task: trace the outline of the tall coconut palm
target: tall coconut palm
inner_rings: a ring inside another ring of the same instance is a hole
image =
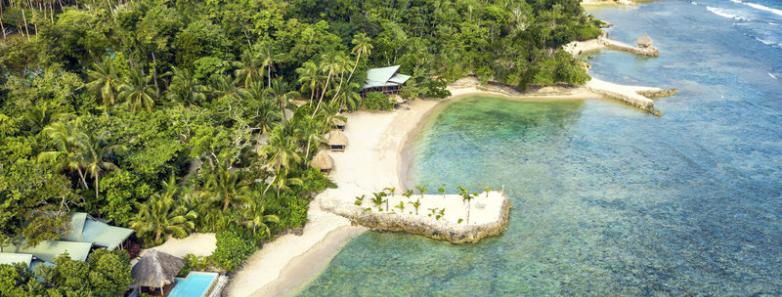
[[[288,91],[288,86],[286,82],[281,78],[276,78],[272,84],[272,87],[266,88],[266,95],[271,98],[275,98],[278,103],[280,112],[281,112],[282,116],[283,123],[287,122],[287,117],[285,114],[285,109],[288,107],[290,99],[298,96],[299,94],[294,91]]]
[[[310,91],[310,102],[314,101],[316,92],[318,91],[318,85],[320,78],[320,73],[317,64],[311,61],[307,61],[300,67],[295,70],[298,76],[297,82],[302,85],[300,89],[303,92]]]
[[[261,67],[266,69],[266,76],[268,83],[268,87],[271,88],[272,86],[272,73],[271,73],[274,62],[277,58],[267,46],[258,52],[258,57],[261,63]]]
[[[304,186],[304,182],[301,178],[293,177],[288,173],[290,172],[286,169],[277,174],[274,179],[270,185],[274,187],[276,191],[277,197],[281,197],[281,192],[289,192],[293,190],[293,186],[297,186],[300,187]]]
[[[261,149],[261,155],[266,156],[267,158],[267,164],[274,170],[277,175],[283,170],[299,164],[302,160],[295,139],[284,134],[282,127],[279,126],[271,132],[268,144]]]
[[[86,85],[87,89],[95,96],[101,99],[103,105],[108,106],[115,105],[120,87],[122,83],[117,70],[112,59],[108,57],[104,57],[101,62],[95,64],[92,69],[87,71],[88,79],[89,81]]]
[[[458,187],[458,188],[460,195],[463,199],[463,201],[467,203],[467,217],[466,222],[468,225],[470,221],[470,217],[471,203],[472,199],[475,198],[476,194],[470,193],[469,190],[461,186]]]
[[[280,220],[278,216],[266,213],[265,205],[261,197],[250,197],[241,208],[241,223],[252,232],[253,235],[263,238],[267,238],[271,236],[271,231],[268,224],[275,223],[279,223]]]
[[[138,211],[135,217],[130,220],[130,227],[134,229],[140,237],[151,233],[154,239],[154,243],[159,244],[162,240],[164,235],[172,235],[178,238],[184,237],[195,228],[194,221],[197,217],[196,213],[176,204],[175,198],[178,193],[178,187],[173,176],[166,182],[164,182],[164,191],[161,193],[156,193],[146,202],[138,205]]]
[[[324,97],[327,92],[330,85],[333,77],[343,71],[343,65],[338,57],[338,54],[332,53],[331,54],[325,55],[321,57],[320,71],[326,74],[326,81],[320,95],[318,102],[314,111],[313,116],[317,113]]]
[[[145,75],[139,70],[131,70],[127,78],[122,83],[119,88],[119,97],[125,100],[129,104],[131,112],[135,112],[137,109],[142,107],[148,111],[152,111],[158,94],[156,88],[150,82],[151,78],[147,75]]]
[[[39,154],[39,158],[44,159],[56,159],[61,161],[62,169],[75,170],[77,173],[82,186],[85,190],[89,188],[82,165],[83,163],[77,151],[78,147],[73,144],[73,135],[74,128],[62,122],[56,122],[44,128],[42,132],[55,142],[56,150],[43,152]]]
[[[73,139],[73,144],[77,147],[78,159],[82,168],[93,178],[95,195],[96,199],[100,196],[100,178],[105,171],[117,169],[117,167],[111,160],[112,155],[118,151],[124,150],[124,145],[111,144],[107,142],[104,136],[85,133],[83,132],[75,132]]]
[[[172,72],[173,76],[167,92],[168,98],[173,101],[180,102],[184,104],[198,104],[206,101],[208,88],[200,83],[191,70],[183,68],[172,67]]]
[[[364,58],[370,55],[373,49],[373,45],[371,43],[371,39],[366,34],[362,32],[355,35],[352,41],[353,46],[352,51],[356,58],[347,80],[347,83],[351,83],[351,80],[356,70],[360,64],[362,58]]]
[[[309,115],[304,115],[300,118],[297,118],[297,124],[293,132],[306,141],[304,160],[309,160],[309,156],[312,149],[311,148],[312,144],[316,144],[316,147],[325,141],[323,134],[323,130],[325,130],[324,121],[320,121],[316,118]]]
[[[221,204],[222,211],[227,211],[231,205],[245,200],[250,191],[248,186],[241,177],[239,171],[232,168],[230,160],[220,160],[217,156],[212,156],[212,170],[209,174],[206,182],[204,186],[205,191],[216,201]]]
[[[384,189],[388,194],[390,194],[392,200],[395,197],[396,189],[395,187],[391,186]],[[388,199],[386,202],[386,209],[388,210],[389,208],[388,203]]]
[[[250,48],[241,54],[240,61],[233,64],[237,68],[234,72],[234,76],[236,77],[236,83],[243,85],[245,88],[249,88],[254,82],[260,81],[263,77],[263,63],[258,54],[253,52]]]
[[[211,90],[213,97],[221,100],[225,100],[241,102],[245,99],[249,97],[249,93],[247,89],[241,87],[237,87],[227,76],[220,76],[216,81],[214,86]]]

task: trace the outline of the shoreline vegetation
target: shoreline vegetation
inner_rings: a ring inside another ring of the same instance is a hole
[[[591,99],[602,93],[653,111],[646,95],[666,93],[663,89],[621,86],[590,78],[581,61],[562,47],[573,41],[599,38],[602,22],[589,16],[577,2],[539,1],[497,1],[476,6],[462,1],[418,1],[402,8],[388,2],[247,1],[101,1],[88,4],[78,1],[47,2],[36,7],[32,2],[0,0],[0,148],[0,246],[33,246],[48,240],[59,240],[72,211],[82,211],[107,222],[136,230],[131,249],[119,251],[115,258],[153,246],[185,258],[186,271],[206,270],[233,274],[227,292],[232,296],[265,296],[291,293],[318,274],[349,240],[369,230],[327,210],[352,202],[358,196],[385,191],[393,198],[371,218],[351,217],[366,224],[393,211],[388,203],[405,188],[406,144],[421,130],[421,123],[445,104],[472,94],[489,94],[523,100]],[[486,201],[481,201],[481,193],[465,190],[458,196],[444,196],[447,206],[432,206],[431,220],[445,219],[453,227],[500,223],[485,235],[501,233],[511,205],[505,196],[486,191]],[[57,270],[57,277],[40,281],[36,275],[48,273],[0,264],[7,286],[0,287],[0,296],[90,294],[99,286],[122,291],[132,284],[124,275],[111,282],[77,287],[66,270]],[[366,94],[363,85],[370,67],[399,64],[411,76],[397,96],[405,99],[449,97],[442,101],[414,100],[395,111],[393,98],[380,93]],[[330,154],[336,169],[328,175],[309,164],[327,146],[326,137],[347,117],[346,152]],[[433,234],[396,224],[380,228]],[[416,206],[409,196],[398,201],[400,213],[411,212],[401,202]],[[63,268],[76,261],[63,254],[55,262]],[[472,242],[480,238],[467,236],[445,238],[455,242]]]

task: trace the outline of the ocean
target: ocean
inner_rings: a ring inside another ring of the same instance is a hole
[[[604,52],[585,57],[592,65],[592,76],[617,83],[679,88],[679,94],[656,101],[663,115],[659,118],[608,99],[539,101],[514,101],[491,97],[477,96],[452,103],[434,115],[410,148],[414,154],[407,184],[424,184],[434,191],[442,183],[453,192],[458,184],[479,192],[486,186],[507,191],[514,204],[507,232],[474,245],[453,245],[411,235],[369,232],[347,244],[322,275],[307,286],[298,296],[782,296],[782,80],[782,2],[776,1],[658,1],[632,8],[600,8],[590,12],[614,25],[608,32],[613,39],[629,42],[647,32],[661,50],[660,58],[642,58],[619,52]]]

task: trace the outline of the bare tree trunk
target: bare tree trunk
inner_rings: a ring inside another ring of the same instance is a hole
[[[5,28],[3,23],[2,18],[4,12],[4,8],[3,1],[5,0],[0,0],[0,31],[2,31],[3,39],[6,39],[6,33]]]
[[[22,9],[23,22],[24,26],[24,31],[23,35],[25,35],[28,39],[29,41],[29,32],[27,20],[26,15],[24,8],[20,8]],[[20,31],[21,33],[21,30]]]
[[[326,85],[325,85],[320,97],[317,106],[316,104],[316,108],[313,113],[312,116],[315,116],[322,102],[323,98],[330,83],[330,81],[332,73],[329,73],[329,75],[327,77]]]
[[[35,21],[35,9],[32,3],[32,0],[28,0],[29,6],[31,10],[33,21]],[[37,23],[33,23],[34,27],[35,34],[39,33],[38,32],[38,30]]]
[[[156,90],[159,96],[160,89],[158,85],[157,72],[157,68],[156,57],[154,53],[154,51],[152,51],[151,54],[151,56],[153,60],[153,79]]]

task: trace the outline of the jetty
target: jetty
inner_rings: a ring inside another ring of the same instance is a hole
[[[585,86],[591,92],[607,97],[622,101],[659,117],[662,113],[655,108],[653,97],[656,98],[673,95],[679,90],[675,89],[666,89],[653,87],[635,86],[621,85],[601,80],[593,77]]]
[[[660,53],[658,48],[654,47],[651,39],[648,35],[644,35],[638,38],[636,47],[632,45],[619,41],[608,39],[606,35],[598,37],[597,42],[606,48],[619,51],[622,51],[642,56],[651,57],[659,57]]]

